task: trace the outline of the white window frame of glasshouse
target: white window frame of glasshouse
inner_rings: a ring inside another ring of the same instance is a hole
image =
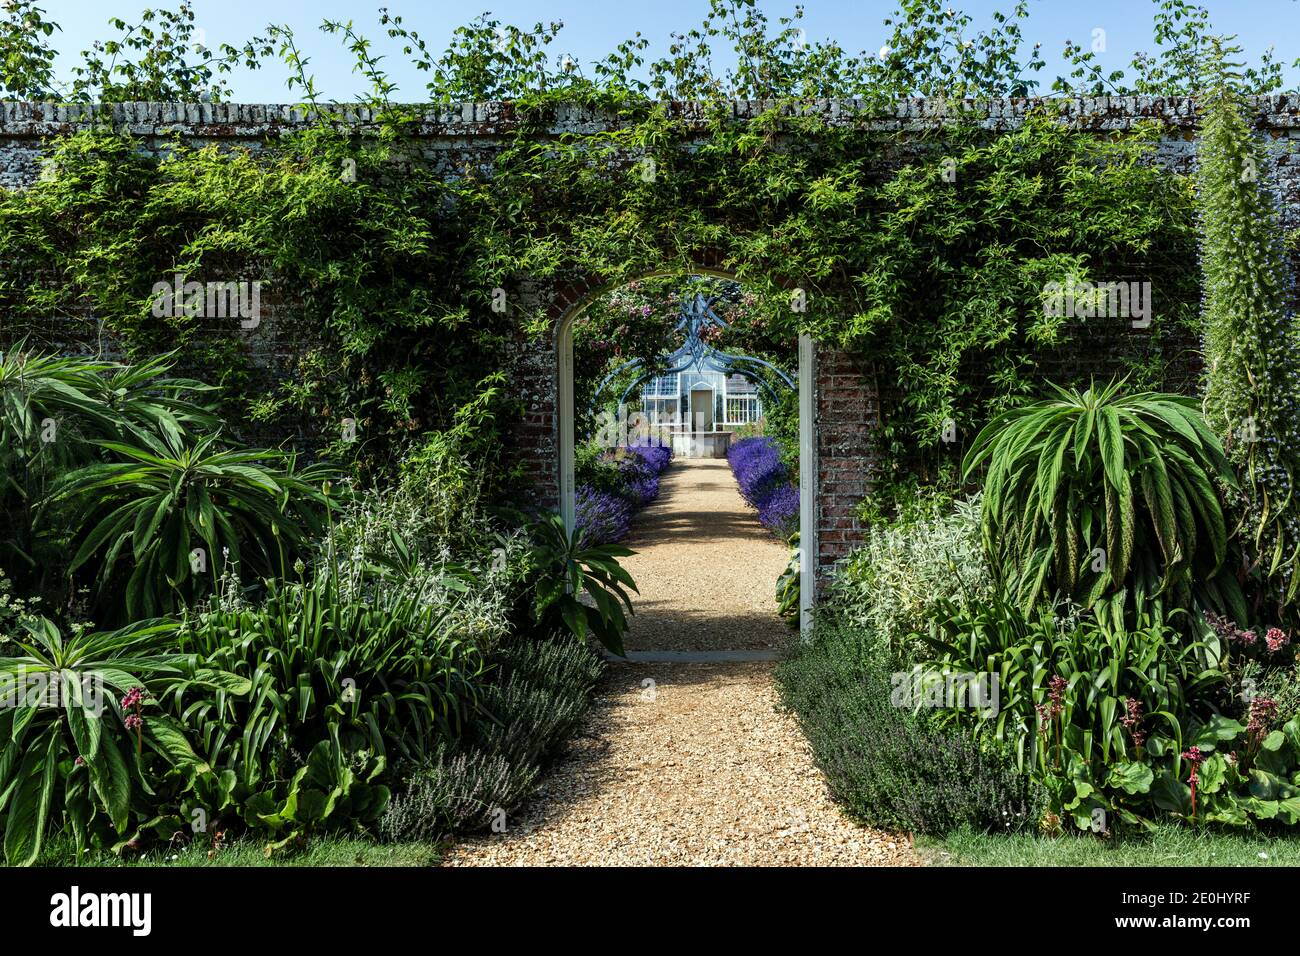
[[[716,412],[718,393],[722,396],[722,415],[719,422],[723,427],[751,424],[761,419],[762,401],[757,389],[749,379],[752,390],[731,393],[729,382],[733,373],[712,369],[693,369],[686,371],[651,377],[642,385],[640,400],[642,413],[648,418],[650,424],[680,425],[680,405],[683,399],[688,404],[687,419],[690,415],[691,391],[707,387],[712,393]],[[743,417],[732,417],[733,402],[741,404],[745,410]],[[688,386],[682,378],[687,375],[702,377]],[[663,406],[671,402],[675,407],[665,416]],[[721,388],[712,383],[712,376],[721,376]],[[667,380],[672,380],[673,386],[667,386]]]

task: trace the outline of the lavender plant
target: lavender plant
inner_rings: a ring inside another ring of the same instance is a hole
[[[757,510],[760,523],[783,538],[789,538],[798,528],[799,506],[799,489],[791,483],[788,470],[781,459],[780,451],[775,441],[768,437],[752,437],[735,442],[728,451],[728,460],[742,495],[748,503]]]

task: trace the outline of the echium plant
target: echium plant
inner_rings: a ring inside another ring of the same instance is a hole
[[[1267,153],[1264,145],[1251,134],[1234,64],[1225,61],[1225,51],[1217,46],[1207,62],[1207,79],[1201,101],[1204,118],[1199,150],[1198,182],[1202,241],[1204,354],[1207,368],[1204,403],[1208,423],[1222,436],[1226,452],[1241,476],[1242,495],[1239,501],[1240,538],[1251,571],[1261,578],[1268,595],[1289,604],[1300,588],[1300,503],[1295,496],[1295,482],[1300,473],[1300,333],[1287,301],[1291,284],[1276,193],[1266,182]]]

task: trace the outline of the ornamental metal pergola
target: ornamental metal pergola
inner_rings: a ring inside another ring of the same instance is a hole
[[[770,399],[775,399],[778,394],[775,387],[762,370],[770,371],[791,391],[796,387],[793,377],[775,365],[753,355],[727,353],[707,343],[703,337],[704,330],[710,327],[725,329],[730,325],[713,311],[713,304],[724,296],[726,291],[737,287],[735,283],[730,283],[716,294],[708,297],[699,292],[681,303],[679,318],[675,328],[684,334],[683,345],[664,358],[669,367],[662,371],[646,371],[630,383],[619,398],[619,405],[625,404],[630,394],[652,377],[674,375],[698,367],[712,366],[725,373],[736,372],[752,382]],[[598,399],[608,385],[630,370],[644,366],[643,359],[637,358],[625,362],[607,375],[596,389],[592,402],[593,411],[598,405]]]

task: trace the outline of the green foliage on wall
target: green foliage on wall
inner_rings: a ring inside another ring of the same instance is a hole
[[[178,144],[161,160],[144,153],[140,143],[123,134],[94,128],[59,141],[43,178],[27,191],[0,194],[0,259],[12,265],[0,282],[0,307],[9,316],[4,337],[59,344],[78,337],[92,348],[112,344],[137,357],[175,348],[182,368],[226,389],[242,406],[227,411],[269,431],[298,431],[304,444],[359,463],[363,472],[389,456],[404,436],[450,424],[455,409],[478,394],[477,383],[501,365],[501,349],[512,333],[489,308],[472,317],[464,286],[463,235],[448,207],[451,188],[432,169],[402,161],[391,139],[355,143],[322,127],[305,132],[257,155],[245,150],[194,149]],[[260,281],[263,309],[276,323],[207,316],[204,309],[157,309],[156,283],[172,284],[176,275],[199,281]],[[261,335],[272,335],[295,362],[280,383],[267,382],[250,361]]]
[[[0,260],[15,265],[0,278],[0,310],[13,317],[5,334],[53,342],[79,317],[87,340],[103,330],[134,355],[178,347],[183,369],[235,387],[251,425],[297,437],[373,475],[409,437],[450,426],[454,408],[478,394],[477,383],[508,363],[520,333],[548,337],[547,320],[519,306],[522,281],[563,284],[577,278],[615,286],[649,274],[690,273],[704,260],[733,273],[770,321],[763,335],[783,343],[805,330],[828,344],[866,351],[887,371],[882,409],[886,455],[897,463],[937,446],[949,421],[963,438],[1029,388],[1037,348],[1067,341],[1065,322],[1044,314],[1041,289],[1051,281],[1140,277],[1154,286],[1159,329],[1176,326],[1196,287],[1184,266],[1192,237],[1188,183],[1154,164],[1154,130],[1103,138],[1037,116],[1007,136],[954,125],[934,144],[875,131],[868,111],[857,122],[831,122],[800,110],[801,81],[825,74],[833,92],[870,91],[878,104],[908,90],[892,57],[866,65],[818,43],[789,50],[797,18],[781,21],[776,32],[749,2],[732,18],[718,0],[698,41],[653,66],[648,88],[633,82],[637,45],[588,77],[538,61],[546,28],[485,48],[493,23],[473,23],[442,59],[429,58],[431,100],[473,91],[516,97],[490,163],[435,169],[420,156],[413,112],[392,105],[392,83],[352,24],[326,24],[352,48],[378,122],[365,136],[331,123],[288,33],[278,33],[295,81],[323,122],[254,151],[174,146],[161,161],[118,132],[93,129],[59,142],[43,179],[27,192],[0,194]],[[272,381],[250,362],[260,332],[154,312],[154,284],[177,274],[200,280],[264,280],[279,349],[295,363]],[[1016,17],[979,42],[989,49],[952,75],[923,56],[927,36],[946,48],[963,28],[930,3],[910,3],[896,25],[897,49],[912,49],[932,95],[1002,92],[1022,74],[1014,50]],[[577,103],[619,120],[596,132],[554,132],[557,109]],[[708,85],[708,38],[720,37],[745,52],[740,67]],[[755,120],[736,122],[726,95],[778,96]],[[704,128],[655,97],[698,95]],[[385,14],[390,33],[428,57],[416,35]],[[481,87],[488,72],[505,86]]]

